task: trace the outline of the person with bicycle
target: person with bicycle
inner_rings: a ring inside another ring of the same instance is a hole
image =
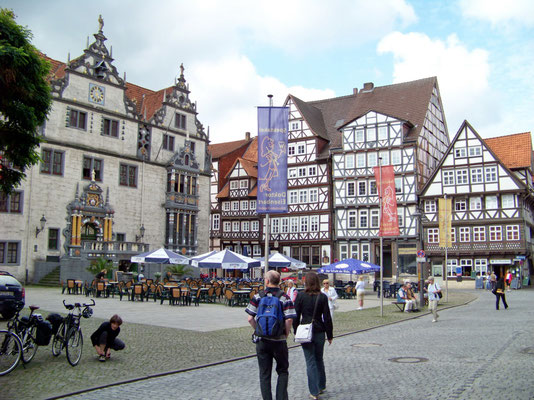
[[[109,319],[111,320],[107,322],[103,322],[100,326],[91,336],[92,343],[99,357],[99,361],[103,362],[110,358],[111,349],[118,351],[125,348],[125,343],[116,337],[120,334],[120,327],[122,324],[122,318],[116,314]]]

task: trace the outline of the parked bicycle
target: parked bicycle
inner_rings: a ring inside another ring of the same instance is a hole
[[[39,307],[31,304],[30,309],[30,316],[20,316],[20,310],[16,313],[14,318],[8,322],[7,327],[8,331],[15,333],[20,338],[22,345],[22,350],[21,357],[23,364],[29,363],[34,357],[37,351],[39,345],[46,345],[49,343],[51,334],[51,326],[48,334],[48,338],[38,338],[38,327],[41,328],[43,324],[47,324],[40,314],[34,314],[35,309],[36,311]]]
[[[17,367],[21,359],[23,345],[19,337],[14,333],[6,330],[0,330],[0,376],[6,375]]]
[[[81,317],[88,318],[92,317],[93,311],[91,307],[96,304],[93,298],[92,303],[88,304],[74,303],[76,304],[66,304],[64,299],[63,303],[66,309],[69,310],[69,314],[60,322],[59,327],[54,327],[55,332],[52,344],[52,354],[58,357],[65,348],[67,359],[70,365],[75,366],[78,364],[81,358],[83,349],[83,336],[80,324]]]

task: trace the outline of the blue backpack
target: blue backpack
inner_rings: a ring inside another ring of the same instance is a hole
[[[284,314],[282,304],[279,298],[284,294],[280,289],[276,295],[262,291],[259,293],[260,299],[257,310],[255,335],[265,338],[276,338],[282,336],[285,332]]]

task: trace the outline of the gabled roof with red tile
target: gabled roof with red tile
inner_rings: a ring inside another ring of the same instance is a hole
[[[532,144],[530,132],[525,132],[516,134],[515,134],[492,138],[484,139],[485,142],[488,146],[503,163],[508,169],[529,168],[532,166]]]
[[[152,118],[157,111],[162,107],[165,93],[172,93],[173,87],[169,87],[156,91],[150,90],[126,81],[126,96],[136,104],[137,113],[148,120]],[[67,67],[67,64],[51,58],[43,53],[39,53],[41,57],[48,61],[51,65],[50,73],[47,78],[49,81],[64,78]]]
[[[254,177],[257,178],[257,162],[252,161],[241,158],[238,158],[239,161],[246,172],[248,176]]]
[[[211,154],[213,160],[217,159],[238,149],[250,143],[252,139],[246,139],[242,140],[215,144],[208,145],[208,150]]]
[[[255,162],[257,165],[258,157],[258,138],[257,136],[252,139],[252,140],[247,149],[241,158],[246,159]]]
[[[39,55],[51,64],[51,66],[47,79],[49,80],[62,78],[65,76],[65,72],[66,64],[63,63],[59,61],[53,59],[49,57],[45,54],[40,52],[38,52]]]
[[[226,184],[222,189],[216,196],[216,198],[227,198],[229,195],[229,183],[226,183]]]

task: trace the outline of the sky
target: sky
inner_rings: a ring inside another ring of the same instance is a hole
[[[197,101],[198,120],[209,130],[211,143],[245,139],[245,132],[257,135],[256,106],[268,106],[267,94],[272,94],[274,105],[281,106],[289,93],[307,101],[348,95],[368,81],[380,86],[437,76],[450,137],[454,137],[462,122],[467,119],[483,138],[534,131],[534,3],[530,0],[455,0],[442,1],[422,0],[279,0],[261,1],[239,0],[115,0],[84,2],[68,0],[1,0],[0,7],[11,8],[17,16],[17,22],[33,31],[33,45],[50,57],[63,62],[83,54],[88,36],[91,44],[98,29],[98,16],[102,14],[108,49],[112,47],[114,63],[121,77],[125,71],[128,81],[152,90],[158,90],[173,85],[183,63],[192,101]]]

